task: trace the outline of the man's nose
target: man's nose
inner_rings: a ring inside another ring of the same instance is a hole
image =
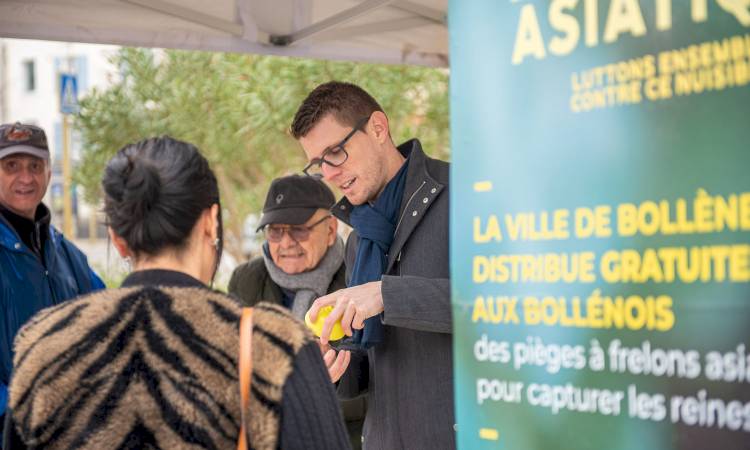
[[[292,238],[290,229],[285,229],[283,233],[280,241],[280,245],[284,248],[289,248],[297,245],[297,241]]]
[[[22,166],[20,170],[19,177],[20,181],[27,183],[29,183],[33,182],[34,178],[32,171],[29,167],[23,166]]]
[[[325,180],[331,182],[337,176],[341,173],[340,166],[338,167],[332,166],[325,163],[321,165],[321,172]]]

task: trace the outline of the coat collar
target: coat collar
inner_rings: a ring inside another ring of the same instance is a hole
[[[0,205],[0,216],[11,228],[20,241],[24,243],[26,247],[34,253],[41,259],[43,259],[45,250],[45,246],[50,234],[50,229],[51,217],[49,209],[41,202],[37,207],[34,220],[29,219],[13,212],[3,205]],[[14,248],[16,247],[14,242]]]
[[[398,221],[393,242],[388,253],[388,260],[386,273],[390,271],[404,245],[413,231],[419,223],[429,207],[434,203],[434,200],[446,186],[439,182],[429,173],[427,165],[427,157],[422,149],[421,144],[418,139],[412,139],[398,146],[399,152],[406,157],[407,171],[407,177],[403,196],[401,202]],[[353,205],[344,197],[331,208],[332,214],[349,225],[349,218]]]
[[[185,287],[198,287],[207,288],[202,282],[185,273],[171,270],[154,269],[131,272],[122,282],[121,287],[144,286],[162,286]]]
[[[6,247],[9,251],[13,251],[23,253],[27,252],[27,247],[23,242],[14,226],[7,220],[4,214],[0,214],[0,246]],[[46,237],[44,245],[44,250],[46,255],[49,245],[56,246],[59,238],[58,233],[50,223],[51,216],[49,210],[44,204],[40,204],[37,214],[37,223],[46,230]]]

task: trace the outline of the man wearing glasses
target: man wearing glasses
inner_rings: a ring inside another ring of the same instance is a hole
[[[238,297],[245,306],[252,306],[261,301],[275,302],[289,308],[301,321],[315,299],[345,287],[344,243],[337,233],[338,223],[329,210],[335,202],[335,197],[329,188],[319,179],[302,175],[290,175],[273,180],[266,198],[258,231],[263,230],[266,239],[262,255],[236,268],[231,277],[228,289],[230,293]],[[353,447],[361,448],[361,432],[367,400],[361,395],[359,398],[341,402]],[[337,352],[324,345],[324,356],[333,382],[338,380],[349,361],[349,352]]]
[[[349,83],[330,82],[319,86],[310,93],[298,110],[291,127],[292,135],[301,143],[309,163],[303,171],[310,176],[323,178],[340,189],[345,197],[332,208],[333,215],[354,227],[346,246],[347,288],[317,299],[309,311],[314,321],[321,307],[334,306],[324,323],[321,342],[326,344],[334,322],[340,320],[344,330],[365,352],[363,362],[359,352],[352,352],[348,368],[336,387],[344,399],[368,390],[369,402],[363,433],[365,449],[455,449],[452,360],[452,332],[448,248],[448,163],[426,157],[418,140],[413,139],[397,147],[392,141],[388,118],[374,98],[357,86]]]

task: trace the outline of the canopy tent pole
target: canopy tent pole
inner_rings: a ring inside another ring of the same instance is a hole
[[[447,25],[446,14],[436,9],[432,8],[413,2],[406,0],[403,0],[392,3],[391,7],[414,14],[423,18],[428,19],[436,24]]]
[[[421,17],[407,17],[407,18],[376,22],[363,25],[337,28],[320,32],[315,37],[316,41],[345,39],[393,31],[398,31],[428,25],[434,24],[432,20]]]
[[[279,46],[287,46],[305,39],[355,19],[372,11],[387,5],[394,0],[368,0],[360,4],[345,10],[332,16],[310,25],[292,33],[283,35],[270,35],[269,40],[271,44]]]
[[[244,29],[242,25],[226,20],[202,13],[202,12],[187,8],[162,0],[121,0],[127,3],[133,4],[150,9],[211,28],[217,30],[226,32],[235,36],[243,36]]]

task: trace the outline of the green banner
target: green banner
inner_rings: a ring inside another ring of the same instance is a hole
[[[450,5],[452,158],[451,205],[451,260],[454,322],[455,392],[458,441],[460,449],[737,449],[750,447],[750,0],[507,0],[451,1]]]

